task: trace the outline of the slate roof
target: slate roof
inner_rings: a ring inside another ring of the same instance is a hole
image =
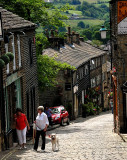
[[[32,27],[34,27],[37,26],[33,23],[29,21],[24,19],[25,18],[22,18],[17,15],[12,13],[13,12],[7,11],[8,10],[1,8],[3,7],[0,7],[0,11],[2,16],[2,21],[3,29],[6,30],[18,29]]]
[[[65,47],[66,48],[60,48],[60,51],[50,48],[46,49],[43,51],[43,55],[48,55],[50,57],[56,57],[54,58],[58,61],[61,61],[63,63],[65,62],[77,68],[92,58],[97,57],[106,53],[106,52],[100,49],[93,46],[92,45],[85,42],[80,42],[80,45],[76,44],[74,44],[75,48],[73,48],[66,44]]]

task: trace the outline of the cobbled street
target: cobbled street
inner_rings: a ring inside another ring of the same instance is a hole
[[[2,158],[2,160],[4,159],[9,160],[127,160],[127,143],[122,141],[121,137],[113,132],[113,115],[110,113],[106,113],[98,116],[92,117],[86,119],[84,118],[79,118],[68,126],[60,127],[52,131],[50,131],[46,134],[54,133],[55,132],[59,136],[60,144],[60,150],[52,153],[50,140],[47,136],[46,153],[40,153],[40,146],[37,153],[33,151],[32,152],[33,144],[32,146],[32,141],[27,144],[27,150],[23,150],[19,151],[17,148],[13,150],[7,155]]]

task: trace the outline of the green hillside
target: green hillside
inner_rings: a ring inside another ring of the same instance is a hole
[[[109,2],[109,0],[80,0],[81,2],[85,1],[89,3],[93,3],[102,2]]]
[[[94,19],[84,19],[80,20],[67,20],[63,21],[67,24],[68,27],[69,25],[74,28],[75,27],[77,27],[77,25],[80,21],[84,22],[85,25],[93,26],[98,25],[102,26],[100,25],[104,24],[104,20]]]

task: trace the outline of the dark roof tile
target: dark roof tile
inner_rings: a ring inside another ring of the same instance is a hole
[[[3,28],[4,30],[17,29],[29,27],[34,27],[37,26],[33,23],[18,16],[18,15],[11,13],[13,12],[7,11],[8,10],[1,8],[3,7],[0,7],[0,11],[2,15],[2,22]]]
[[[77,68],[83,64],[84,63],[88,61],[89,59],[97,57],[106,53],[106,52],[89,44],[85,42],[80,42],[80,45],[74,44],[75,48],[71,48],[69,45],[65,45],[65,50],[64,48],[60,48],[60,51],[54,50],[56,49],[49,48],[44,50],[43,55],[48,55],[50,57],[55,57],[55,59],[62,62],[63,63],[65,62]]]

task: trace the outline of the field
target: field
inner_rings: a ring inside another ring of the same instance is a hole
[[[95,3],[99,1],[97,0],[80,0],[81,2],[85,1],[91,3]],[[104,2],[102,1],[106,2],[107,1],[108,2],[110,0],[98,0],[100,1]]]
[[[68,27],[70,25],[72,27],[77,27],[78,22],[83,21],[85,24],[86,25],[90,24],[88,25],[90,26],[97,25],[101,25],[105,22],[103,20],[95,19],[84,19],[80,20],[67,20],[63,21],[67,24]]]

